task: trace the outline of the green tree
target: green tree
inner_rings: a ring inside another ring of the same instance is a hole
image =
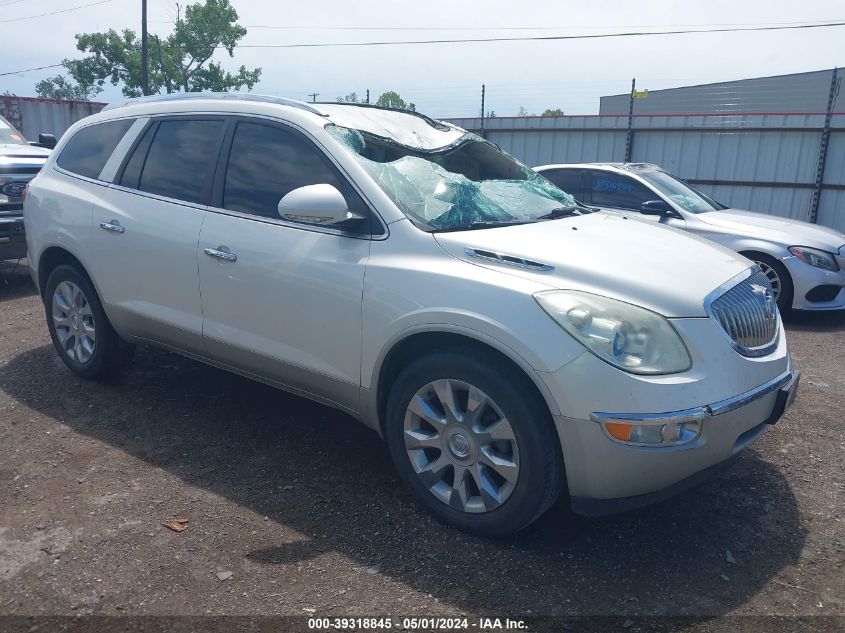
[[[560,108],[557,108],[553,109],[547,109],[543,112],[542,116],[562,116],[564,115],[564,111]]]
[[[346,95],[342,97],[337,97],[336,101],[339,103],[360,103],[356,92],[351,93]]]
[[[238,43],[248,31],[237,23],[238,15],[228,0],[204,0],[187,6],[183,18],[181,9],[172,33],[166,37],[151,35],[149,39],[149,83],[151,93],[170,92],[226,91],[252,87],[258,82],[261,72],[260,68],[249,70],[243,65],[234,73],[224,71],[221,64],[211,59],[216,51],[223,48],[231,58]],[[77,50],[90,55],[79,60],[64,60],[63,64],[79,89],[88,91],[101,89],[107,80],[113,85],[122,85],[122,93],[130,98],[142,95],[141,72],[141,41],[133,30],[125,29],[120,32],[111,29],[106,32],[77,34]]]
[[[382,107],[406,110],[415,111],[415,104],[410,102],[406,103],[396,91],[388,91],[381,94],[376,101],[375,105]]]
[[[49,99],[66,100],[89,100],[94,96],[103,90],[97,86],[85,86],[71,81],[62,74],[39,81],[35,86],[35,90],[38,97]]]

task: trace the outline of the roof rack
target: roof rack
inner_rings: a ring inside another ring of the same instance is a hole
[[[151,103],[197,99],[232,100],[258,102],[295,107],[322,116],[327,116],[315,107],[304,102],[288,98],[248,93],[193,92],[183,93],[161,94],[128,99],[124,101],[107,105],[103,110],[105,111],[133,105]]]

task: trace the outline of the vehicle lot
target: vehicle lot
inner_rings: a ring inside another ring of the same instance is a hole
[[[378,437],[342,413],[165,352],[143,347],[125,376],[112,383],[87,382],[71,375],[52,351],[40,302],[24,268],[0,262],[0,574],[0,614],[263,615],[529,615],[844,615],[845,603],[845,315],[813,315],[791,318],[788,328],[793,357],[804,375],[796,406],[728,472],[677,500],[605,520],[572,517],[561,506],[512,540],[489,541],[467,536],[430,518],[401,487]],[[178,534],[161,525],[179,518],[189,518],[188,529]]]

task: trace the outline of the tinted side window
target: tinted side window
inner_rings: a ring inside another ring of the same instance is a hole
[[[659,199],[657,195],[647,188],[629,177],[609,172],[592,171],[589,177],[589,185],[592,195],[592,204],[634,210],[639,210],[642,203],[651,200]]]
[[[97,178],[117,145],[134,122],[134,118],[97,124],[82,128],[68,141],[58,158],[56,162],[58,166],[70,172],[91,178]]]
[[[294,189],[312,184],[332,184],[343,194],[349,209],[366,217],[370,215],[365,204],[348,182],[335,168],[312,141],[295,132],[269,125],[240,122],[237,127],[233,140],[224,182],[222,207],[226,209],[272,218],[279,219],[277,207],[282,197]]]
[[[160,123],[153,138],[142,169],[138,189],[143,191],[189,202],[202,203],[204,186],[207,181],[210,168],[216,161],[219,138],[224,124],[222,120],[165,120]]]
[[[554,170],[545,171],[541,174],[559,188],[568,193],[581,202],[583,199],[583,187],[581,186],[583,170],[573,169],[558,169]]]

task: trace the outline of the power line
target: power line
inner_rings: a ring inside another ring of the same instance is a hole
[[[113,0],[98,0],[98,1],[72,7],[60,10],[34,15],[0,20],[0,23],[7,23],[28,20],[65,13],[103,4],[115,1]]]
[[[4,72],[0,73],[0,76],[6,76],[19,74],[29,72],[41,70],[63,66],[62,62],[57,64],[54,64],[38,67],[20,70],[14,71]]]
[[[845,26],[845,21],[816,24],[807,24],[784,26],[735,27],[708,29],[682,29],[659,31],[635,31],[614,33],[507,37],[470,38],[391,41],[320,43],[272,44],[250,44],[238,45],[237,48],[304,48],[349,47],[458,43],[479,43],[529,41],[552,41],[630,37],[711,33],[746,32],[790,30],[836,27]]]

